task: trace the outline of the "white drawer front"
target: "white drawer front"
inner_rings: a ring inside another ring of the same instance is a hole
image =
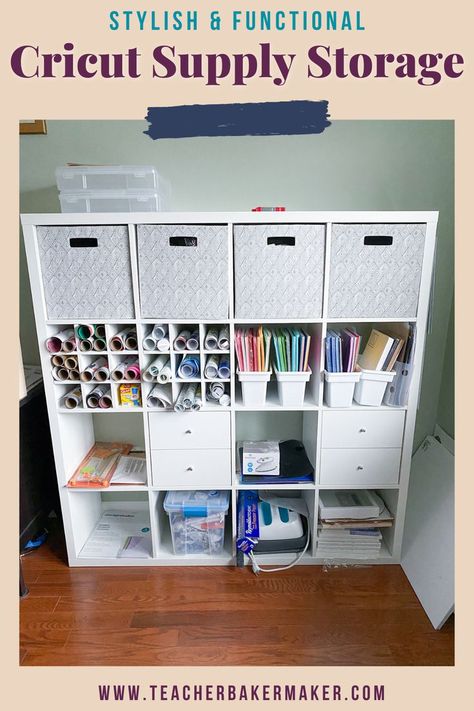
[[[231,473],[230,450],[193,450],[152,450],[151,454],[152,464],[152,477],[154,486],[187,486],[193,489],[198,489],[203,486],[224,487],[231,485]]]
[[[323,449],[321,455],[320,485],[356,486],[380,486],[386,484],[398,484],[401,453],[401,449],[387,448],[385,449]]]
[[[403,435],[405,415],[405,411],[324,411],[322,425],[322,448],[342,448],[401,447]]]
[[[151,445],[151,449],[199,449],[230,448],[230,413],[226,412],[194,413],[154,413],[149,415],[149,422]]]

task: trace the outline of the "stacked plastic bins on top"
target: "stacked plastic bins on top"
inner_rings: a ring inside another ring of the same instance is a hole
[[[79,165],[56,168],[56,178],[62,213],[130,212],[140,212],[159,211],[165,209],[169,193],[169,187],[153,166],[112,165],[97,166]]]

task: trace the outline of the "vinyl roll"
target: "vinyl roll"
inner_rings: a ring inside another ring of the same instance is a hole
[[[78,324],[76,331],[79,338],[79,339],[84,340],[88,339],[94,335],[94,328],[92,325],[86,324],[80,324],[79,326]]]
[[[45,345],[48,351],[52,353],[56,353],[62,350],[63,343],[69,339],[74,338],[74,331],[72,328],[68,328],[55,334],[55,335],[45,340]]]
[[[229,395],[225,393],[225,394],[220,397],[219,400],[219,404],[224,407],[226,407],[230,406],[231,402],[231,399]]]
[[[105,394],[102,395],[99,400],[99,407],[102,409],[108,409],[112,407],[113,405],[110,387],[109,387]]]
[[[205,349],[210,350],[216,350],[218,347],[218,328],[212,327],[208,329],[205,337],[204,344]]]
[[[191,336],[191,332],[188,330],[182,330],[176,338],[174,342],[174,346],[175,350],[180,351],[184,351],[186,348],[187,341]]]
[[[137,338],[136,331],[132,330],[131,329],[126,336],[125,341],[125,348],[128,350],[136,350],[138,347],[138,343]]]
[[[186,349],[192,351],[200,350],[199,349],[199,330],[195,330],[190,336],[187,340],[186,343]]]
[[[218,401],[224,394],[225,392],[225,387],[223,383],[218,382],[214,382],[209,384],[208,389],[208,394],[210,398]]]
[[[109,347],[111,351],[121,351],[125,349],[126,345],[126,341],[130,334],[134,332],[128,327],[123,329],[109,339]]]
[[[68,356],[66,357],[65,357],[63,362],[64,366],[65,367],[70,370],[73,369],[77,369],[78,365],[78,360],[76,356]]]
[[[170,350],[170,342],[168,337],[164,337],[157,341],[156,344],[156,349],[161,352],[166,352]]]
[[[73,336],[63,342],[62,347],[63,352],[72,352],[76,350],[77,346],[77,341],[75,337],[76,336]]]
[[[125,372],[126,368],[134,362],[134,359],[129,357],[121,361],[112,369],[111,374],[111,379],[116,381],[125,379]]]
[[[222,328],[219,332],[218,341],[218,348],[221,350],[229,350],[230,346],[229,333],[229,329],[227,326]]]
[[[148,382],[152,381],[157,378],[158,374],[169,360],[166,355],[162,354],[150,362],[146,368],[143,374],[143,379]]]
[[[163,387],[163,386],[156,384],[149,394],[147,398],[147,402],[148,406],[152,408],[165,409],[170,409],[172,406],[172,401],[171,394],[168,389]]]
[[[51,362],[53,366],[57,366],[59,367],[64,365],[64,356],[60,355],[61,354],[57,354],[53,356],[52,355]]]
[[[87,395],[86,399],[86,403],[88,408],[95,409],[99,407],[100,399],[110,393],[110,388],[108,388],[104,385],[98,385]]]
[[[126,366],[124,374],[124,378],[127,380],[140,380],[140,368],[138,359]]]
[[[80,341],[79,344],[79,350],[82,352],[88,352],[92,350],[93,346],[93,340],[94,339],[90,338],[89,339],[85,339]]]
[[[102,366],[96,370],[93,376],[94,380],[101,381],[105,381],[109,379],[110,377],[110,371],[108,367],[106,366]]]
[[[101,324],[98,324],[94,326],[94,334],[97,338],[104,339],[105,339],[106,333],[105,325]]]
[[[172,374],[171,365],[170,359],[168,359],[157,375],[157,379],[162,385],[171,381]]]
[[[80,379],[80,374],[78,369],[72,369],[68,371],[69,375],[69,380],[74,381],[79,381]]]
[[[185,410],[191,410],[196,398],[197,383],[191,383],[183,386],[182,390],[184,389],[182,401],[182,404]]]
[[[53,379],[54,379],[58,381],[63,381],[68,379],[69,377],[69,370],[62,366],[56,366],[52,368],[52,373]]]
[[[147,351],[152,351],[156,349],[157,343],[152,333],[150,333],[144,337],[142,343],[143,349]]]
[[[156,342],[157,341],[158,341],[166,336],[167,336],[168,330],[167,326],[166,326],[162,324],[155,324],[153,327],[152,331],[152,335]]]
[[[105,338],[96,338],[93,342],[93,349],[96,351],[105,351],[107,346]]]
[[[61,405],[68,409],[74,409],[82,405],[82,398],[81,387],[71,390],[65,394],[61,400]]]
[[[221,356],[219,361],[218,372],[218,377],[221,379],[230,379],[230,369],[229,358],[226,356]]]
[[[80,379],[84,382],[89,382],[93,379],[96,372],[99,368],[107,367],[107,359],[104,357],[99,357],[91,363],[82,371],[80,375]]]
[[[187,379],[199,376],[198,375],[200,366],[199,356],[183,356],[180,364],[178,368],[178,374],[180,378]]]
[[[204,373],[205,377],[211,379],[218,377],[219,369],[219,357],[216,355],[210,355],[207,359],[205,366]]]
[[[196,391],[195,398],[190,408],[194,411],[198,411],[201,409],[202,405],[201,389],[198,387]]]
[[[179,392],[178,396],[174,405],[174,410],[179,412],[183,412],[185,409],[183,402],[184,400],[186,390],[186,386],[182,386]]]

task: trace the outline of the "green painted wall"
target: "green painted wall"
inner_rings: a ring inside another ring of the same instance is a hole
[[[256,205],[283,205],[294,210],[438,210],[440,214],[432,333],[428,337],[416,438],[417,443],[432,430],[437,418],[440,389],[443,423],[452,419],[452,333],[448,330],[453,292],[453,241],[454,123],[449,121],[337,121],[320,136],[211,138],[152,141],[143,134],[147,123],[139,121],[49,121],[47,136],[22,136],[20,158],[21,184],[20,206],[22,212],[59,212],[54,169],[69,162],[154,164],[171,184],[172,194],[168,210],[246,210]],[[21,282],[21,339],[25,363],[37,362],[38,356],[35,340],[31,301],[23,253],[20,266]]]

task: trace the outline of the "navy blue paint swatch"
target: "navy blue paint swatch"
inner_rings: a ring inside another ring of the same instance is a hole
[[[165,107],[149,107],[146,119],[149,123],[149,128],[144,133],[154,140],[162,138],[175,138],[204,136],[283,135],[306,134],[318,134],[331,125],[328,119],[328,100],[312,101],[299,101],[256,103],[177,106]]]

